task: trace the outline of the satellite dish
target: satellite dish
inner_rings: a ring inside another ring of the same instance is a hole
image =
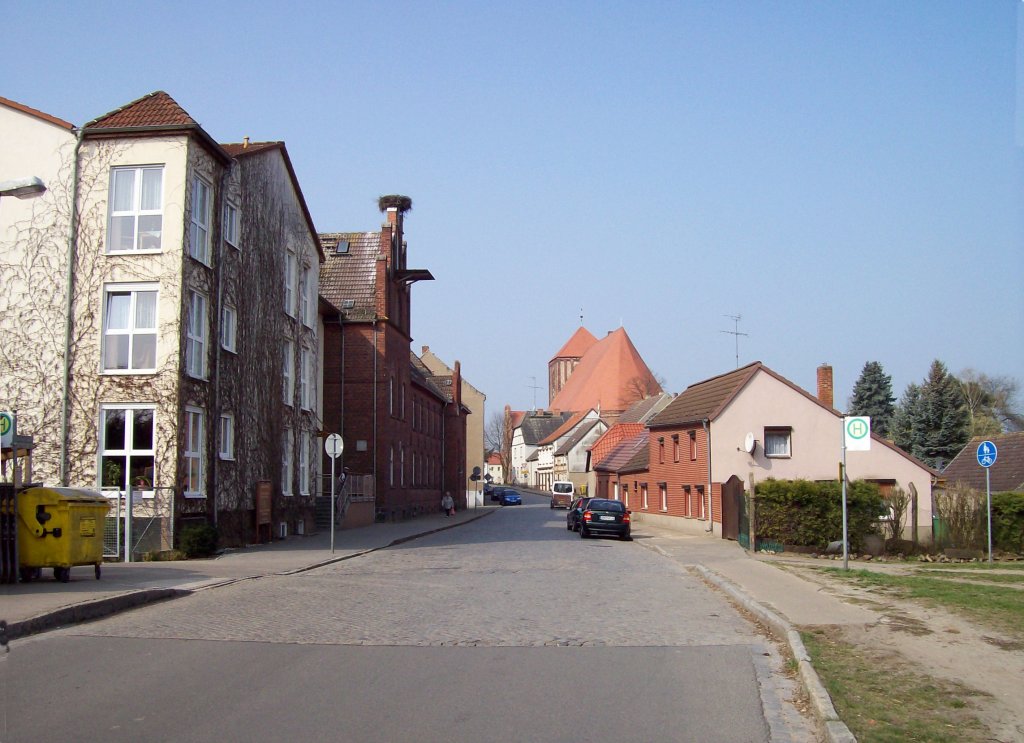
[[[748,432],[745,437],[744,442],[743,448],[748,454],[752,454],[754,450],[756,442],[754,436],[753,432]]]

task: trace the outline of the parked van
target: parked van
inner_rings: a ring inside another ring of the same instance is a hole
[[[575,496],[574,483],[567,481],[555,481],[551,487],[551,495],[550,508],[562,507],[568,509]]]

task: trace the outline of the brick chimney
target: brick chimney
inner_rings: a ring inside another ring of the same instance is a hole
[[[817,369],[817,396],[820,402],[830,408],[834,408],[833,379],[833,370],[831,366],[827,364],[822,364]]]

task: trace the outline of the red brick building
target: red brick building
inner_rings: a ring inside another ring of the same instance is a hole
[[[411,289],[414,282],[434,279],[428,270],[408,268],[403,215],[412,205],[408,197],[381,197],[380,207],[388,217],[379,232],[329,233],[320,235],[326,256],[320,280],[320,294],[340,311],[340,321],[324,325],[324,433],[340,432],[346,445],[339,463],[355,475],[373,475],[377,520],[401,519],[437,511],[444,491],[461,492],[465,446],[465,414],[455,385],[433,377],[411,352]]]

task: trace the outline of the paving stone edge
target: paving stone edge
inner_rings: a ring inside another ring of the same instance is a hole
[[[839,718],[829,695],[812,665],[809,655],[798,633],[786,619],[763,606],[753,599],[740,588],[713,570],[703,565],[697,564],[696,569],[703,577],[729,595],[749,611],[769,624],[777,634],[785,639],[798,665],[799,674],[817,717],[822,726],[829,743],[856,743],[856,739],[845,723]]]

